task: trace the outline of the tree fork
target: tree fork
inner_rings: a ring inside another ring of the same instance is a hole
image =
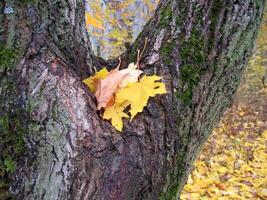
[[[0,118],[1,138],[0,147],[1,153],[0,176],[9,182],[0,191],[0,197],[9,196],[1,191],[9,188],[10,195],[17,199],[172,199],[177,199],[186,181],[195,157],[232,99],[251,53],[266,1],[258,0],[227,1],[219,0],[202,1],[166,0],[160,1],[155,15],[147,24],[133,45],[122,55],[123,66],[136,60],[138,48],[142,50],[146,37],[149,41],[139,64],[145,74],[156,74],[164,77],[169,94],[160,96],[150,101],[144,112],[138,115],[132,122],[126,121],[124,131],[118,134],[109,122],[102,120],[96,110],[96,103],[94,98],[80,80],[106,64],[110,67],[115,66],[116,60],[106,62],[93,55],[84,21],[84,6],[82,0],[71,1],[54,0],[18,1],[6,0],[0,2],[0,41],[6,45],[1,45],[0,94]]]

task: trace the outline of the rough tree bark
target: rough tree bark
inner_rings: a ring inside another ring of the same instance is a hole
[[[116,132],[109,122],[102,120],[96,109],[95,100],[81,80],[105,64],[111,68],[116,64],[117,60],[106,62],[93,55],[84,23],[84,6],[82,0],[19,0],[1,0],[0,5],[0,35],[1,45],[0,94],[0,152],[1,199],[13,197],[17,199],[43,199],[47,200],[62,199],[147,199],[177,199],[185,183],[193,161],[212,130],[231,101],[251,53],[265,4],[265,0],[161,0],[155,15],[147,24],[135,43],[122,55],[124,68],[130,62],[135,61],[137,50],[143,48],[146,37],[148,42],[141,60],[141,66],[145,73],[163,76],[169,93],[150,100],[148,105],[142,113],[131,122],[125,120],[125,127],[122,133]]]

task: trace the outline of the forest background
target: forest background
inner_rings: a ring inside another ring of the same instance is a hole
[[[186,185],[181,196],[182,200],[217,199],[224,200],[253,199],[267,199],[267,94],[267,11],[265,10],[263,22],[261,27],[259,33],[253,56],[250,60],[248,68],[245,72],[241,83],[231,106],[226,112],[210,138],[203,148],[195,163]],[[91,38],[91,44],[96,54],[106,59],[111,59],[121,54],[136,38],[145,24],[153,14],[159,0],[86,0],[86,18],[87,28]]]

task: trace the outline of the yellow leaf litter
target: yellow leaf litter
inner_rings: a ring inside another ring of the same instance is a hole
[[[242,115],[238,115],[237,111],[230,113],[228,112],[222,121],[219,127],[215,129],[214,134],[209,140],[203,149],[198,159],[194,164],[195,168],[191,173],[181,196],[181,200],[251,200],[267,200],[267,134],[266,125],[264,121],[260,122],[256,112],[252,112],[251,109],[241,109]],[[261,127],[257,124],[262,124],[265,125]],[[266,131],[256,132],[261,129]],[[244,123],[244,121],[249,121],[249,123]]]

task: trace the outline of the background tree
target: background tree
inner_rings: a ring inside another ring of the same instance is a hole
[[[18,199],[174,199],[178,198],[194,159],[224,111],[230,103],[252,51],[265,3],[261,0],[223,1],[218,0],[204,1],[176,1],[164,0],[160,1],[155,15],[147,24],[135,42],[124,54],[122,58],[124,68],[130,62],[136,61],[137,49],[143,49],[145,40],[149,39],[139,65],[146,74],[156,74],[164,76],[164,80],[170,93],[150,101],[145,111],[130,123],[125,121],[125,130],[119,135],[108,122],[102,120],[96,110],[95,100],[80,80],[103,66],[114,67],[117,63],[117,58],[107,62],[93,55],[85,28],[84,11],[84,1],[63,1],[59,0],[35,1],[0,1],[1,14],[0,19],[1,53],[0,89],[1,163],[2,190],[9,187],[9,191]]]
[[[101,56],[105,58],[113,58],[118,56],[126,50],[128,44],[132,43],[136,38],[142,29],[145,24],[153,14],[157,6],[158,0],[126,0],[116,1],[95,0],[91,1],[85,1],[88,8],[86,13],[88,21],[87,27],[88,31],[91,36],[91,41],[93,49]]]

